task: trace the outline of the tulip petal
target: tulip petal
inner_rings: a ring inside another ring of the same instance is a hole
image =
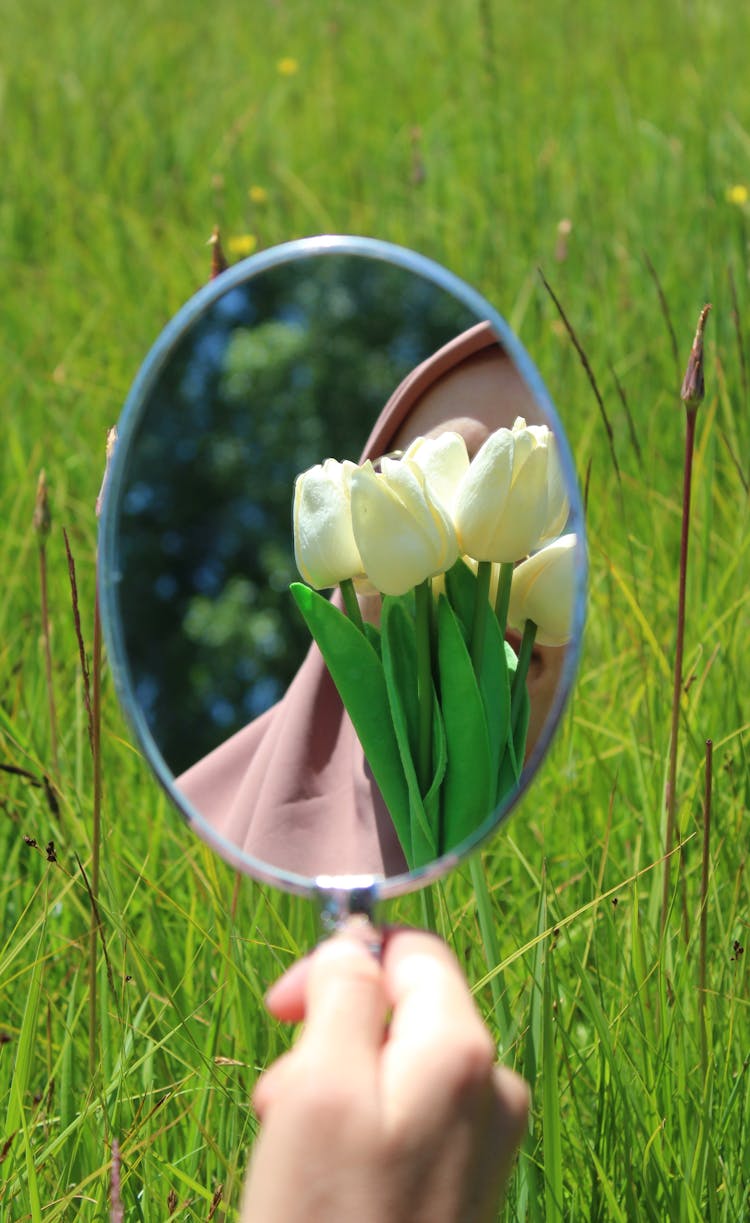
[[[293,516],[295,559],[300,573],[305,580],[316,589],[331,587],[362,572],[362,562],[355,542],[351,521],[349,484],[355,465],[349,462],[341,464],[331,458],[300,475],[295,482]]]
[[[513,435],[509,429],[499,429],[488,438],[475,456],[459,488],[454,505],[454,516],[460,549],[475,560],[497,560],[491,553],[491,541],[501,524],[512,481],[514,444]]]
[[[509,621],[520,628],[528,619],[537,625],[537,644],[557,646],[566,644],[570,637],[576,587],[576,556],[577,538],[575,534],[568,534],[545,546],[517,567],[514,572],[509,611]]]
[[[521,559],[537,546],[547,518],[547,478],[548,452],[540,447],[536,447],[528,453],[526,459],[516,472],[515,462],[513,481],[503,520],[494,539],[494,559],[507,562]]]
[[[511,429],[499,429],[487,439],[472,462],[459,488],[454,507],[457,534],[462,551],[477,561],[486,560],[503,563],[515,562],[530,554],[543,541],[562,529],[568,510],[564,481],[554,436],[547,426],[527,426],[519,416]]]
[[[569,499],[567,493],[567,487],[556,441],[552,435],[550,443],[547,477],[547,496],[548,500],[547,519],[542,538],[538,541],[542,543],[559,536],[564,529],[569,515]]]
[[[413,462],[422,472],[433,495],[450,511],[453,505],[459,485],[469,467],[469,457],[464,438],[459,434],[451,431],[447,431],[435,437],[419,437],[413,441],[403,456],[403,463]]]
[[[377,475],[369,461],[353,471],[351,479],[351,503],[353,530],[364,568],[371,582],[384,594],[401,595],[452,564],[459,551],[452,523],[443,507],[429,496],[422,473],[412,464],[385,458],[382,462],[382,472]]]

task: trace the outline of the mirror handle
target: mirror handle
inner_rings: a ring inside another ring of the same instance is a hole
[[[358,877],[353,880],[342,877],[331,878],[319,877],[316,881],[315,899],[318,905],[321,937],[326,938],[345,931],[348,935],[358,938],[379,959],[382,950],[383,930],[375,923],[375,914],[379,899],[379,880]]]

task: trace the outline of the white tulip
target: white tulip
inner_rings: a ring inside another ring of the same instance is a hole
[[[350,497],[351,477],[357,466],[348,460],[343,463],[328,458],[323,465],[319,464],[298,476],[295,484],[293,517],[295,557],[298,568],[304,580],[316,589],[323,589],[362,574],[363,567],[352,529]]]
[[[576,589],[576,554],[577,538],[575,534],[568,534],[553,541],[521,563],[513,572],[508,618],[508,622],[521,630],[528,619],[537,625],[536,642],[541,645],[558,646],[566,644],[570,639]]]
[[[475,559],[505,563],[515,562],[528,555],[545,540],[554,537],[563,528],[568,512],[568,502],[554,436],[547,426],[527,426],[525,420],[519,416],[511,429],[501,428],[488,438],[472,461],[459,486],[454,505],[454,517],[461,550]]]
[[[413,460],[384,458],[381,462],[381,471],[377,474],[369,460],[351,473],[351,510],[354,535],[364,569],[370,582],[384,594],[401,595],[427,579],[447,570],[458,558],[458,542],[449,512],[435,494],[420,467]]]
[[[459,433],[447,431],[435,437],[418,437],[410,445],[403,456],[403,462],[414,462],[421,470],[429,484],[432,491],[448,510],[452,509],[459,486],[469,468],[469,458],[465,440]]]

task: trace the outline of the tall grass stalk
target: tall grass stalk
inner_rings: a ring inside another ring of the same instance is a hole
[[[41,622],[44,651],[50,744],[53,771],[55,776],[59,777],[59,766],[57,720],[52,660],[47,571],[46,543],[51,527],[51,516],[45,470],[39,472],[33,520],[33,526],[37,536],[39,566]]]
[[[505,992],[504,984],[500,974],[492,972],[493,968],[499,964],[501,959],[498,935],[496,927],[496,915],[487,881],[486,868],[480,853],[478,852],[471,856],[470,865],[470,874],[475,896],[478,921],[488,973],[492,974],[490,978],[490,986],[493,1003],[494,1016],[499,1036],[498,1046],[502,1056],[507,1050],[510,1043],[513,1024]]]
[[[99,598],[95,597],[92,657],[92,754],[93,776],[92,814],[91,885],[91,907],[89,931],[89,1072],[91,1079],[95,1079],[98,1062],[97,955],[97,943],[100,932],[100,916],[99,911],[102,793],[101,718],[102,633]]]
[[[709,738],[705,746],[705,775],[703,809],[702,859],[700,893],[700,915],[699,978],[698,982],[701,1031],[701,1058],[704,1082],[708,1072],[708,1050],[705,1015],[706,1001],[708,942],[708,893],[710,870],[710,850],[711,810],[713,779],[713,743]]]
[[[704,353],[704,331],[710,305],[705,305],[701,311],[681,391],[681,397],[685,407],[686,427],[683,478],[676,641],[673,674],[673,689],[667,779],[665,793],[666,823],[661,922],[662,932],[666,925],[670,901],[671,853],[674,844],[676,800],[676,778],[681,704],[683,693],[683,662],[686,610],[687,572],[695,429],[697,412],[705,394],[703,369]]]

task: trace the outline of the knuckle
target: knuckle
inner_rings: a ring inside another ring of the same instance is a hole
[[[473,1095],[476,1091],[485,1088],[493,1073],[496,1059],[495,1047],[488,1033],[483,1028],[469,1034],[463,1034],[461,1039],[456,1041],[452,1048],[447,1064],[447,1085],[451,1094],[458,1098],[462,1098]]]

